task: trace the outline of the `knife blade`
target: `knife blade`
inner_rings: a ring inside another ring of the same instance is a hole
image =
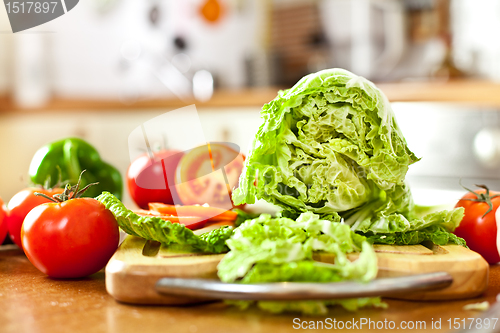
[[[310,300],[333,299],[378,296],[389,296],[403,293],[446,288],[454,282],[452,276],[445,272],[432,273],[386,278],[375,279],[367,283],[353,282],[320,283],[298,282],[284,282],[253,284],[227,283],[215,280],[203,279],[175,278],[165,277],[158,280],[155,287],[157,292],[161,294],[218,299],[247,300]]]

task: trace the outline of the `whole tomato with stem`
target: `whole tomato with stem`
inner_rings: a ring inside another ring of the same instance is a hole
[[[32,264],[44,273],[54,278],[75,278],[84,277],[95,273],[103,269],[119,245],[119,227],[114,215],[100,202],[95,199],[80,197],[91,184],[79,191],[80,180],[74,187],[67,185],[63,193],[53,196],[53,202],[44,203],[32,209],[27,215],[22,226],[21,233],[22,244],[26,255]],[[49,199],[51,198],[43,194],[39,194]]]
[[[7,227],[10,237],[15,244],[21,248],[22,248],[21,235],[21,228],[26,215],[35,207],[44,203],[50,202],[50,200],[45,197],[35,195],[36,192],[42,193],[50,197],[54,195],[62,193],[65,189],[61,188],[46,189],[44,188],[29,187],[29,188],[24,189],[14,195],[10,200],[7,205],[8,212],[6,217]]]
[[[475,185],[482,188],[474,191],[467,189],[468,191],[458,202],[455,207],[461,207],[465,208],[464,217],[459,226],[455,229],[454,234],[463,238],[470,249],[482,255],[488,263],[493,264],[500,261],[500,257],[497,245],[497,222],[495,217],[495,213],[500,204],[500,192],[490,191],[486,185]]]
[[[2,199],[0,197],[0,245],[2,244],[7,234],[7,222],[6,218],[7,214],[7,209]]]

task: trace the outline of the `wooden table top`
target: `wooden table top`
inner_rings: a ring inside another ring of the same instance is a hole
[[[300,325],[313,328],[309,325],[325,325],[326,329],[341,322],[347,327],[356,324],[350,331],[363,332],[374,331],[369,329],[368,322],[391,325],[391,320],[396,328],[402,325],[414,325],[414,329],[403,331],[422,332],[449,332],[449,319],[457,325],[470,324],[469,318],[480,316],[481,312],[462,309],[464,305],[488,300],[492,305],[500,289],[500,266],[491,266],[489,288],[483,296],[475,299],[452,301],[426,302],[415,302],[395,300],[386,300],[389,306],[387,310],[373,309],[364,309],[354,313],[338,308],[331,309],[328,315],[315,317],[292,314],[273,315],[254,309],[242,311],[219,302],[201,305],[178,307],[126,305],[117,302],[105,291],[104,273],[100,272],[84,279],[70,280],[57,280],[49,278],[34,268],[21,251],[13,245],[0,246],[0,333],[89,332],[110,332],[114,333],[139,332],[242,332],[296,332]],[[441,329],[431,326],[440,319]],[[386,332],[390,330],[381,328],[375,331]],[[500,331],[500,323],[496,322],[497,331]],[[359,328],[364,319],[365,324]]]

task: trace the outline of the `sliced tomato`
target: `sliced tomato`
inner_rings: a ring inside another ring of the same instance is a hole
[[[212,143],[195,148],[189,151],[180,160],[176,170],[175,186],[181,202],[186,205],[207,204],[212,207],[218,207],[227,210],[233,208],[231,197],[232,189],[236,187],[243,168],[244,156],[238,152],[238,146],[232,147],[228,144],[224,143]]]
[[[170,205],[162,203],[149,203],[149,209],[156,212],[167,215],[184,216],[197,216],[202,217],[211,221],[235,221],[238,216],[236,212],[226,210],[221,208],[215,207],[196,205]]]
[[[178,216],[167,214],[162,214],[158,212],[149,210],[133,210],[134,213],[140,216],[151,216],[158,217],[164,220],[167,220],[173,223],[179,223],[185,225],[188,229],[195,230],[204,227],[209,221],[205,218],[197,216]]]

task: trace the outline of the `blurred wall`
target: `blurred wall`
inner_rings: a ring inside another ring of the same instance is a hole
[[[201,14],[203,5],[211,0],[147,0],[84,0],[64,16],[25,32],[11,34],[4,6],[0,6],[0,78],[0,96],[11,90],[16,101],[25,106],[41,105],[53,96],[86,99],[120,99],[130,102],[140,99],[179,96],[189,89],[196,71],[207,70],[212,76],[216,87],[235,89],[248,86],[271,85],[289,86],[307,73],[329,67],[342,67],[376,81],[391,81],[472,76],[500,79],[500,43],[496,37],[500,30],[500,0],[216,0],[221,10],[219,17],[212,23]]]
[[[167,77],[184,76],[190,81],[197,70],[207,70],[213,75],[216,86],[236,88],[246,85],[245,60],[247,56],[261,52],[264,38],[265,0],[249,1],[229,0],[221,2],[221,14],[217,22],[209,22],[201,14],[201,9],[206,0],[167,1],[105,0],[83,0],[70,12],[52,21],[23,33],[0,35],[0,63],[3,69],[0,73],[0,89],[6,90],[7,86],[15,87],[15,80],[4,73],[6,67],[14,67],[14,77],[29,81],[34,70],[27,70],[25,64],[18,66],[14,62],[30,63],[32,69],[40,66],[45,86],[39,88],[55,96],[85,98],[129,99],[172,96],[172,91],[163,80],[162,75]],[[10,31],[4,6],[0,6],[0,29]],[[175,73],[168,72],[173,62],[182,70]],[[30,84],[23,81],[20,89]],[[11,39],[11,43],[6,43],[6,39]]]
[[[458,67],[468,74],[498,81],[500,77],[500,0],[483,0],[479,1],[469,0],[454,0],[452,3],[452,30],[454,34],[453,42],[454,60]]]

